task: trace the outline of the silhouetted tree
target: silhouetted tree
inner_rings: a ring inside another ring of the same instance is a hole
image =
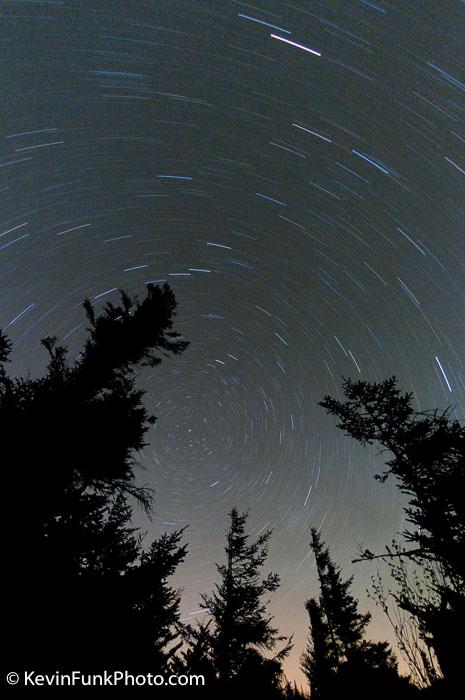
[[[399,607],[396,597],[391,591],[386,589],[379,569],[376,574],[371,577],[372,589],[367,593],[384,612],[396,636],[398,648],[408,666],[413,682],[420,688],[427,688],[437,681],[441,677],[434,654],[431,648],[426,647],[422,639],[418,623],[418,619]],[[390,560],[391,570],[394,580],[400,582],[400,587],[411,594],[421,598],[424,605],[425,597],[428,593],[424,578],[415,570],[409,574],[407,570],[406,561],[399,557],[397,561]],[[394,552],[399,551],[399,545],[394,542],[390,549]]]
[[[180,621],[180,591],[173,589],[167,582],[186,555],[186,545],[179,545],[184,530],[162,535],[151,544],[148,550],[141,553],[138,565],[129,570],[127,578],[129,591],[131,626],[132,661],[142,669],[156,668],[162,673],[170,670],[175,652],[181,647],[183,627]]]
[[[324,616],[321,606],[317,600],[311,598],[306,602],[305,606],[309,615],[310,627],[310,634],[307,649],[301,654],[301,667],[308,680],[312,700],[320,700],[330,696],[332,681],[336,663],[331,653],[333,647],[328,623]]]
[[[427,646],[434,649],[449,688],[461,684],[462,638],[465,621],[465,429],[450,415],[450,410],[419,412],[412,409],[412,393],[401,393],[394,377],[380,383],[344,380],[343,388],[346,399],[343,403],[326,395],[321,405],[341,420],[338,426],[362,444],[378,443],[392,454],[384,473],[376,476],[381,482],[393,474],[400,489],[408,497],[407,520],[412,526],[403,533],[407,547],[397,551],[387,546],[385,554],[375,555],[369,551],[363,552],[362,558],[370,560],[378,556],[394,562],[403,559],[421,567],[427,580],[428,594],[425,598],[409,586],[407,577],[394,567],[393,573],[398,575],[399,588],[395,595],[400,607],[416,618],[422,638]]]
[[[41,660],[69,666],[78,661],[86,667],[97,669],[123,668],[144,671],[153,668],[160,672],[168,671],[174,653],[181,643],[180,594],[170,586],[168,581],[186,554],[186,546],[179,546],[182,531],[162,535],[145,550],[139,531],[128,524],[133,510],[120,493],[113,504],[84,513],[73,535],[79,542],[79,548],[84,554],[81,560],[74,563],[74,571],[65,573],[57,567],[58,585],[49,579],[47,590],[43,592],[41,618],[50,625],[53,633],[42,653]],[[64,547],[69,529],[61,533]],[[83,533],[87,538],[87,547],[82,542]]]
[[[151,491],[134,483],[135,453],[144,446],[144,435],[156,418],[148,414],[142,402],[144,392],[136,388],[136,370],[144,365],[156,366],[165,354],[182,352],[188,344],[171,330],[176,304],[171,288],[148,285],[146,298],[140,303],[121,292],[121,305],[106,304],[103,313],[97,317],[89,300],[84,303],[89,323],[88,337],[81,355],[70,364],[66,351],[53,336],[41,341],[50,357],[45,377],[10,379],[3,364],[0,368],[0,412],[4,531],[10,534],[5,540],[4,559],[8,564],[5,598],[10,602],[3,628],[10,659],[29,665],[46,661],[50,664],[91,662],[100,667],[99,658],[124,658],[134,642],[125,635],[143,606],[151,649],[167,649],[169,620],[175,624],[177,595],[165,582],[186,551],[178,545],[179,532],[156,541],[148,552],[143,551],[138,533],[129,525],[130,508],[126,497],[136,497],[149,511]],[[0,331],[0,362],[6,362],[12,346]],[[153,604],[157,596],[164,612]]]
[[[291,640],[279,634],[267,612],[267,601],[262,600],[263,595],[274,592],[279,586],[279,576],[274,572],[261,579],[260,570],[266,562],[271,531],[267,531],[250,544],[245,529],[248,513],[240,514],[234,508],[230,513],[231,524],[227,533],[226,564],[216,565],[221,579],[213,594],[201,596],[205,607],[209,611],[213,625],[207,631],[212,656],[220,686],[238,692],[242,688],[265,697],[278,696],[282,671],[281,662],[291,649]],[[273,651],[278,642],[285,642],[284,647],[271,658],[266,658],[262,653]]]
[[[308,700],[308,694],[305,694],[302,690],[297,688],[296,681],[292,684],[287,680],[283,685],[282,692],[282,696],[283,700]]]
[[[195,675],[200,674],[204,676],[206,685],[210,688],[216,679],[214,660],[212,656],[211,641],[211,637],[209,633],[209,628],[212,621],[210,619],[205,623],[201,622],[194,626],[187,624],[184,625],[182,634],[185,643],[183,648],[174,661],[175,665],[176,673],[191,674]]]
[[[326,618],[330,644],[330,654],[334,664],[338,665],[342,660],[346,660],[352,651],[360,646],[367,625],[371,617],[369,613],[364,614],[358,613],[358,603],[349,591],[353,581],[353,576],[346,580],[342,580],[340,568],[336,567],[330,557],[329,549],[322,544],[320,535],[316,529],[312,527],[311,534],[311,547],[315,558],[320,588],[320,602],[321,608]]]
[[[10,360],[8,357],[10,353],[12,348],[11,343],[7,337],[1,329],[0,331],[0,362],[2,363]],[[4,373],[4,369],[2,365],[1,370]]]
[[[330,556],[329,550],[322,542],[317,529],[311,528],[311,547],[315,557],[320,589],[319,601],[310,598],[306,605],[310,618],[310,644],[303,659],[303,667],[309,680],[312,700],[329,700],[342,694],[362,698],[390,698],[395,693],[400,697],[409,697],[410,688],[408,682],[397,674],[397,663],[387,642],[373,642],[363,639],[371,617],[369,613],[363,614],[358,611],[358,602],[349,591],[354,577],[343,580],[340,568],[335,565]]]

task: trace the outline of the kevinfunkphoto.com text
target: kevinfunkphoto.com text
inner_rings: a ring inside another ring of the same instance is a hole
[[[140,674],[133,674],[126,671],[105,671],[101,673],[93,674],[76,671],[65,673],[56,672],[51,674],[42,674],[35,671],[25,671],[20,674],[13,672],[7,674],[6,678],[8,685],[31,686],[54,686],[58,687],[75,686],[79,687],[108,686],[118,686],[122,687],[147,686],[158,687],[163,686],[196,687],[205,686],[205,679],[203,675],[168,675],[148,673]]]

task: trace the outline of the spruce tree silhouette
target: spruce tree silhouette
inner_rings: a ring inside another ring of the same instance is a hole
[[[218,691],[234,696],[245,691],[252,697],[275,698],[281,697],[282,661],[288,654],[292,646],[291,640],[279,634],[277,629],[272,626],[272,619],[267,612],[267,601],[262,600],[263,595],[274,592],[279,586],[279,577],[275,572],[261,578],[260,570],[266,562],[271,531],[264,532],[255,542],[249,543],[245,530],[248,513],[241,514],[234,508],[230,513],[230,526],[227,533],[226,564],[216,565],[221,578],[213,594],[202,596],[204,606],[211,616],[212,625],[204,630],[209,642],[209,650],[218,683]],[[279,642],[285,642],[283,647],[269,659],[262,652],[272,652]]]
[[[302,691],[297,688],[296,681],[292,684],[288,681],[286,681],[283,686],[282,693],[282,700],[308,700],[308,695],[303,693]]]
[[[327,700],[344,695],[368,700],[374,698],[412,698],[416,692],[407,679],[400,677],[397,671],[397,662],[387,642],[368,642],[364,637],[371,615],[359,613],[358,602],[350,592],[353,577],[343,580],[340,569],[332,561],[328,547],[324,547],[317,529],[311,528],[311,548],[314,553],[320,588],[319,602],[314,599],[307,600],[306,607],[310,617],[310,636],[309,645],[302,659],[302,667],[309,681],[312,700]]]
[[[44,378],[9,378],[5,367],[12,345],[0,331],[0,416],[4,488],[3,516],[5,537],[4,560],[8,568],[5,594],[8,606],[3,626],[8,655],[3,659],[15,668],[43,668],[49,672],[61,668],[93,667],[102,670],[102,662],[126,664],[149,657],[162,666],[168,660],[166,646],[173,642],[169,629],[177,624],[179,597],[165,581],[185,555],[185,547],[179,547],[180,533],[164,536],[144,552],[140,535],[129,525],[131,510],[127,498],[134,497],[150,511],[151,490],[134,484],[135,453],[144,446],[144,434],[156,418],[148,414],[142,402],[144,392],[136,388],[137,368],[157,365],[163,356],[184,351],[188,345],[172,328],[176,304],[171,288],[148,285],[146,298],[140,303],[121,291],[121,305],[106,304],[103,313],[97,317],[89,300],[83,302],[89,323],[88,338],[78,359],[69,364],[65,348],[53,337],[41,341],[51,357]]]
[[[369,551],[363,552],[362,557],[368,561],[378,557],[393,561],[393,571],[401,588],[394,594],[400,607],[416,618],[423,639],[435,652],[445,678],[443,692],[452,693],[461,686],[462,641],[465,620],[465,428],[449,416],[451,409],[422,412],[412,410],[412,393],[402,393],[397,387],[396,377],[380,383],[344,380],[343,389],[346,399],[343,403],[326,395],[320,404],[331,414],[339,418],[339,427],[362,444],[378,443],[392,454],[384,473],[376,477],[382,482],[392,474],[400,489],[408,497],[407,520],[412,527],[402,533],[407,547],[387,546],[385,554],[376,555]],[[418,585],[413,591],[407,577],[396,563],[403,559],[422,568],[428,595],[424,598]]]
[[[178,565],[184,560],[188,548],[179,545],[184,530],[182,530],[162,535],[151,544],[148,550],[141,553],[137,566],[130,569],[126,577],[130,604],[130,628],[125,633],[133,648],[129,660],[141,670],[157,669],[158,673],[169,673],[174,667],[175,654],[182,644],[183,626],[180,621],[180,591],[175,590],[168,584],[168,580],[174,573]],[[128,664],[128,656],[126,651],[125,659],[120,659]]]
[[[209,630],[212,620],[208,620],[206,623],[200,622],[195,627],[185,623],[182,633],[183,634],[184,646],[174,661],[174,669],[178,674],[197,675],[203,675],[205,681],[205,685],[209,688],[214,686],[216,679],[215,667],[211,651],[211,639]]]
[[[326,619],[330,642],[330,655],[334,664],[338,665],[342,659],[347,659],[348,655],[361,644],[366,627],[371,617],[369,613],[364,614],[358,613],[358,603],[349,591],[353,581],[353,577],[344,581],[341,577],[341,571],[331,560],[329,549],[322,544],[320,535],[316,529],[311,528],[311,548],[315,557],[316,565],[320,587],[320,604]]]
[[[310,626],[310,636],[306,650],[301,654],[301,668],[307,678],[311,692],[311,700],[322,700],[331,696],[334,671],[338,661],[331,656],[332,646],[328,622],[325,620],[321,606],[316,599],[310,598],[305,605],[309,616]]]

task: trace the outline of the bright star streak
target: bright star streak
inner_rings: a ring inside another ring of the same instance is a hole
[[[281,41],[303,50],[317,56],[321,57],[321,53],[309,48],[302,45],[298,43],[277,35],[271,33],[270,37]]]
[[[444,370],[442,366],[440,361],[436,355],[435,358],[437,362],[445,380],[447,384],[449,391],[452,392],[452,389]]]

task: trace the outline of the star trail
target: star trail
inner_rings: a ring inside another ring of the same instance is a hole
[[[383,459],[374,446],[363,449],[341,433],[317,403],[326,393],[341,399],[341,376],[380,381],[394,374],[420,410],[453,405],[456,418],[464,417],[464,252],[465,115],[464,3],[459,0],[436,2],[299,1],[177,0],[157,2],[6,1],[1,4],[2,110],[0,165],[0,266],[2,287],[0,325],[13,341],[11,373],[38,375],[45,370],[44,335],[58,335],[75,359],[86,336],[82,300],[88,296],[98,309],[119,298],[119,289],[143,297],[146,282],[169,282],[179,303],[175,327],[190,344],[188,351],[140,374],[147,407],[158,417],[137,460],[139,480],[155,488],[155,518],[149,523],[140,513],[137,523],[153,534],[186,526],[190,555],[178,574],[185,620],[203,619],[199,598],[217,581],[214,562],[222,560],[227,512],[234,506],[249,511],[253,535],[273,528],[269,565],[283,580],[271,606],[282,634],[294,634],[295,648],[285,667],[290,678],[302,679],[298,667],[308,630],[304,601],[316,591],[315,569],[308,545],[310,526],[319,526],[337,561],[355,578],[354,591],[375,616],[369,630],[373,639],[390,638],[386,622],[367,600],[370,564],[351,565],[359,542],[376,552],[402,528],[402,499],[394,485],[372,479]]]

